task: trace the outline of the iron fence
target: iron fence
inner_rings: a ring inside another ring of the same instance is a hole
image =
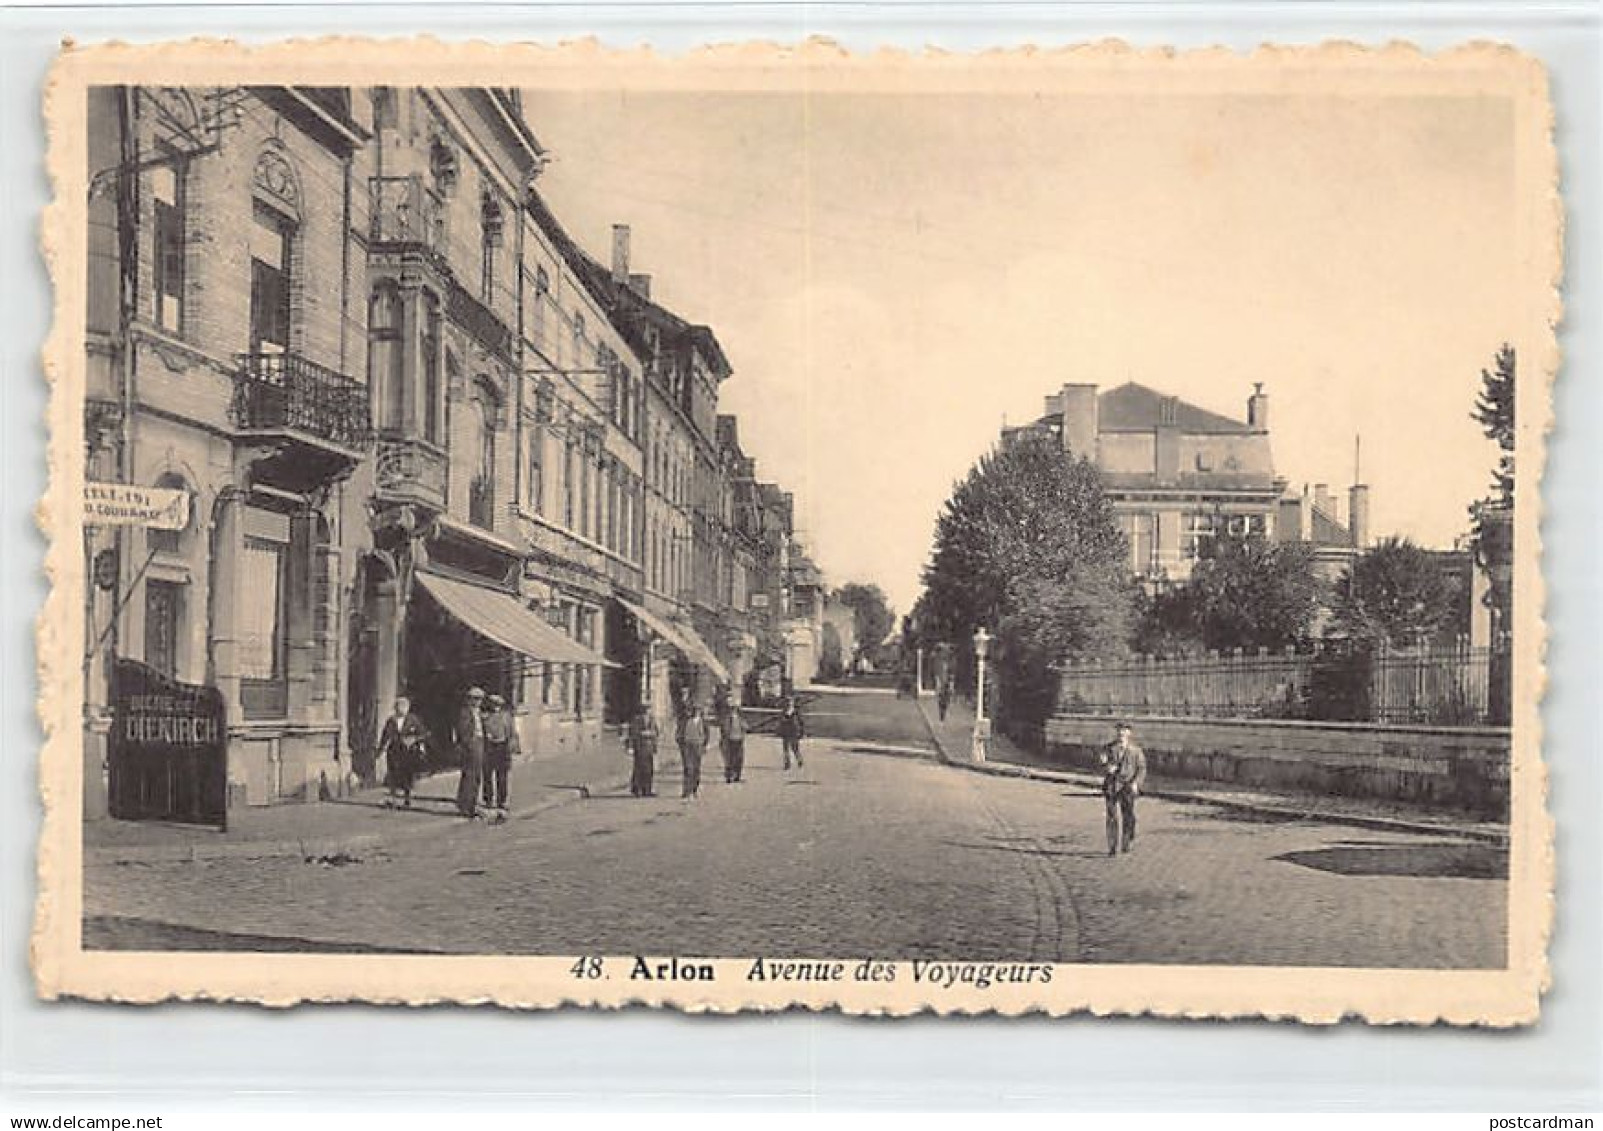
[[[1140,656],[1115,662],[1083,661],[1062,663],[1057,707],[1060,712],[1142,716],[1287,719],[1429,725],[1508,725],[1510,709],[1510,655],[1507,646],[1401,649],[1340,644],[1304,650],[1215,653],[1169,657]]]

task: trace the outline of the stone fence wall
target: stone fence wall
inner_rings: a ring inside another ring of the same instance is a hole
[[[1161,777],[1226,783],[1255,788],[1388,800],[1506,820],[1509,800],[1510,734],[1505,728],[1442,728],[1283,721],[1147,717],[1134,720],[1136,739],[1146,753],[1150,771]],[[1112,718],[1059,713],[1045,724],[1046,753],[1051,762],[1089,769],[1095,766],[1097,748],[1112,739]]]

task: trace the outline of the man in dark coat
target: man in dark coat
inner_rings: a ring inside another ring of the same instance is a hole
[[[725,702],[720,724],[721,751],[723,758],[726,783],[739,783],[742,778],[744,759],[744,747],[746,732],[745,723],[740,707],[736,704]]]
[[[485,737],[485,774],[483,782],[483,802],[485,807],[493,810],[495,823],[503,823],[506,819],[509,778],[512,761],[520,752],[519,740],[513,713],[501,695],[493,694],[486,699],[489,709],[484,721]]]
[[[405,695],[395,699],[393,715],[386,719],[377,748],[386,765],[385,782],[390,794],[385,800],[386,806],[393,806],[399,796],[405,808],[411,808],[411,794],[416,776],[421,767],[428,732],[420,718],[411,711],[410,701]]]
[[[1116,726],[1116,739],[1103,748],[1099,759],[1103,775],[1103,787],[1106,809],[1106,827],[1109,855],[1131,851],[1136,833],[1135,805],[1146,776],[1146,763],[1143,750],[1132,740],[1133,728],[1129,722],[1121,722]]]
[[[793,696],[787,696],[776,725],[777,732],[782,741],[783,755],[783,768],[788,771],[793,757],[798,769],[803,765],[800,744],[805,734],[805,724],[798,704]]]
[[[677,740],[681,756],[683,773],[683,798],[694,798],[699,790],[703,757],[709,738],[708,728],[703,708],[698,704],[688,702],[685,711],[679,720]]]
[[[461,765],[461,774],[456,799],[458,810],[464,817],[477,818],[478,797],[485,764],[486,746],[486,728],[481,708],[485,694],[479,687],[472,687],[466,694],[464,704],[457,717],[454,738]]]
[[[636,797],[654,797],[654,776],[658,737],[658,729],[648,703],[642,703],[630,723],[626,733],[626,742],[632,761],[631,794]]]

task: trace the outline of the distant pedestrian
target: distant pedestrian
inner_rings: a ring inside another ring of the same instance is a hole
[[[485,807],[494,810],[495,823],[503,823],[506,819],[511,762],[521,752],[514,715],[502,696],[493,693],[487,699],[488,711],[484,720],[485,734],[485,774],[483,782],[483,802]]]
[[[393,715],[385,721],[379,741],[379,753],[385,764],[385,783],[389,792],[385,804],[393,807],[398,797],[406,808],[411,808],[411,793],[422,762],[428,735],[426,727],[418,716],[412,712],[410,700],[404,695],[395,699]]]
[[[630,723],[626,733],[626,741],[632,761],[631,794],[636,797],[654,797],[654,775],[658,741],[658,729],[648,703],[642,703]]]
[[[945,722],[950,702],[951,692],[951,684],[944,680],[939,684],[937,699],[938,713],[940,721]]]
[[[486,729],[482,709],[485,693],[479,687],[472,687],[468,691],[456,721],[454,739],[461,766],[461,772],[456,799],[457,808],[464,817],[477,818],[478,795],[485,765],[486,747]]]
[[[798,769],[803,765],[800,745],[805,733],[805,723],[798,704],[793,696],[787,696],[777,721],[776,729],[782,742],[783,754],[783,768],[788,771],[793,758]]]
[[[746,729],[744,719],[739,705],[726,704],[720,723],[721,748],[726,783],[737,783],[742,780]]]
[[[1133,728],[1129,722],[1121,722],[1116,726],[1116,739],[1103,748],[1100,756],[1106,812],[1106,830],[1109,855],[1131,851],[1136,834],[1136,801],[1144,784],[1146,773],[1146,763],[1143,750],[1132,740]]]
[[[687,798],[695,797],[699,790],[703,756],[709,739],[707,722],[703,710],[699,704],[687,704],[685,712],[680,718],[677,738],[682,762],[683,782],[682,797]]]

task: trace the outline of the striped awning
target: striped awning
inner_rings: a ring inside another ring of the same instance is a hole
[[[551,663],[568,663],[617,667],[598,653],[569,638],[507,592],[486,586],[419,570],[415,580],[450,614],[477,634],[524,656]]]
[[[715,678],[724,683],[729,683],[731,679],[728,671],[708,644],[690,627],[677,624],[635,603],[619,598],[620,602],[643,624],[659,637],[682,653],[689,661],[706,667]]]

